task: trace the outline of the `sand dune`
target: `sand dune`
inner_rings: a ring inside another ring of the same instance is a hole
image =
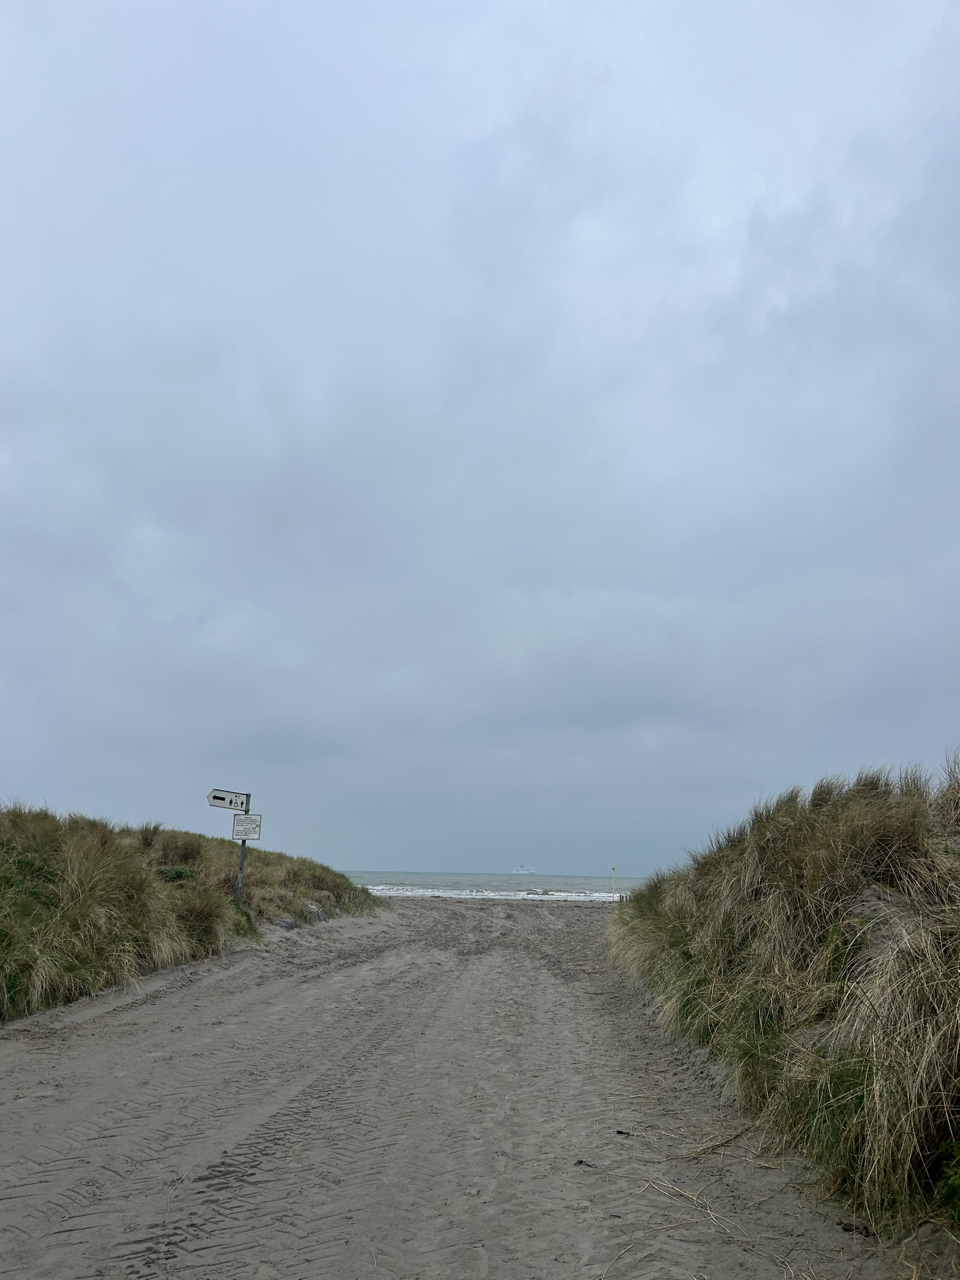
[[[901,1274],[858,1232],[838,1202],[816,1203],[802,1158],[781,1155],[726,1104],[703,1056],[663,1040],[642,1000],[607,966],[603,936],[610,909],[598,905],[433,901],[401,901],[395,911],[269,936],[266,945],[152,976],[136,991],[114,992],[7,1026],[0,1034],[2,1143],[0,1276],[18,1280],[185,1276],[203,1280],[429,1280],[488,1276],[497,1280],[681,1280],[814,1275],[821,1280]]]

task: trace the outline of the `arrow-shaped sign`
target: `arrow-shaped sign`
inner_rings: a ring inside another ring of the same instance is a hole
[[[222,807],[233,810],[246,811],[249,805],[250,793],[238,793],[230,791],[214,789],[207,796],[209,805],[215,807]]]

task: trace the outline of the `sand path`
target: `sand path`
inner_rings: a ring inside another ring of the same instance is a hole
[[[601,905],[434,901],[406,901],[370,920],[343,920],[290,934],[273,929],[265,945],[150,977],[137,992],[115,992],[10,1025],[0,1032],[0,1276],[17,1280],[184,1276],[202,1280],[429,1280],[489,1277],[493,1280],[716,1280],[797,1275],[822,1280],[899,1275],[863,1236],[840,1227],[841,1206],[815,1203],[806,1166],[798,1156],[781,1157],[754,1129],[728,1140],[747,1124],[721,1097],[702,1055],[665,1042],[640,998],[606,964],[602,937],[610,908]]]

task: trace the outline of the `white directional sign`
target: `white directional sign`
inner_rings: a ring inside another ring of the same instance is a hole
[[[261,814],[242,814],[236,813],[233,819],[233,840],[259,840],[261,833]]]
[[[222,807],[233,810],[245,810],[249,800],[249,794],[215,789],[210,792],[207,797],[209,805],[216,807]]]

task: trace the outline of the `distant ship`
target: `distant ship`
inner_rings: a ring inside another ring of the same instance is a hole
[[[526,866],[522,864],[515,869],[514,874],[535,874],[535,868],[531,866]]]

